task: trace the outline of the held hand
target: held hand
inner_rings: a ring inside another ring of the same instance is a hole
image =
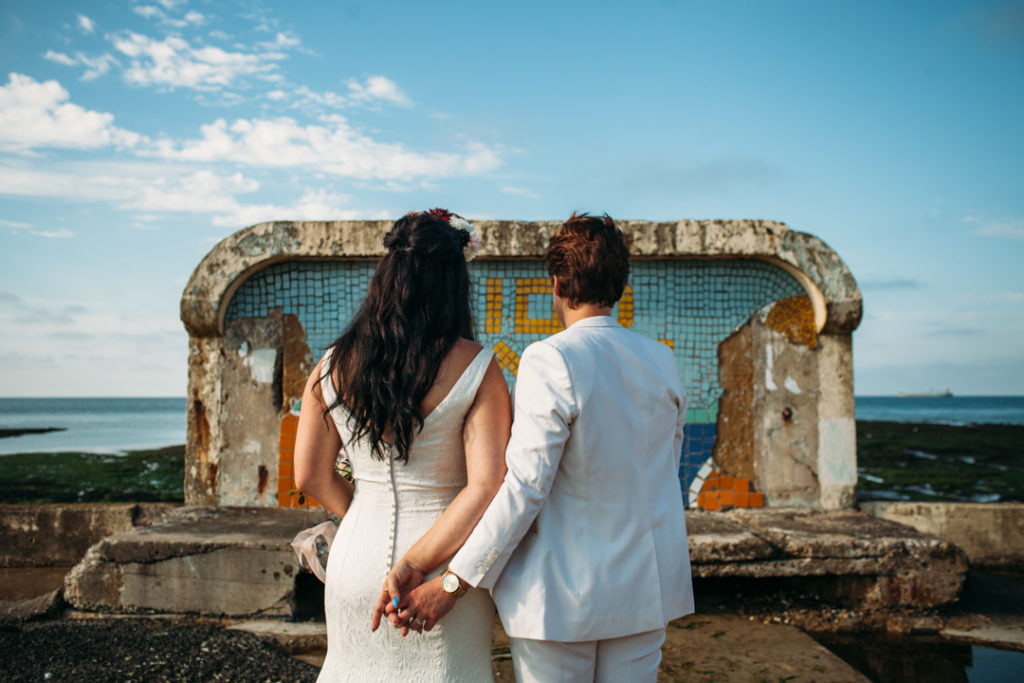
[[[430,631],[439,620],[443,617],[454,607],[458,597],[442,589],[440,576],[424,583],[406,595],[401,611],[400,616],[392,616],[391,621],[396,628],[403,628],[403,636],[410,629],[420,632],[425,631]]]
[[[378,629],[382,615],[388,615],[393,624],[398,619],[397,612],[405,607],[402,601],[403,596],[423,582],[424,576],[423,572],[403,559],[394,566],[385,579],[381,593],[375,605],[372,617],[371,631]]]

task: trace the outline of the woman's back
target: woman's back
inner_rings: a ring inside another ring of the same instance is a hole
[[[370,632],[369,616],[389,568],[428,530],[467,483],[466,460],[463,445],[463,425],[493,356],[492,352],[464,339],[451,350],[424,404],[428,407],[421,431],[414,437],[407,462],[397,461],[394,447],[385,448],[383,461],[375,457],[366,439],[352,441],[348,411],[343,404],[330,411],[352,467],[356,490],[348,513],[343,519],[329,556],[325,596],[330,648],[319,680],[421,680],[468,681],[491,680],[490,641],[494,609],[487,591],[473,590],[459,601],[453,617],[431,631],[402,638],[400,632],[389,627]],[[324,379],[324,399],[332,402],[335,388]]]
[[[466,485],[466,466],[462,435],[462,428],[466,413],[472,404],[493,354],[476,343],[462,339],[457,342],[443,361],[436,380],[421,405],[423,428],[416,435],[411,446],[407,462],[396,461],[393,447],[386,447],[384,461],[375,457],[366,439],[354,440],[350,414],[345,404],[339,404],[330,413],[341,437],[345,455],[350,463],[357,488],[360,481],[389,482],[393,475],[395,483],[420,488],[426,487],[458,490]],[[325,377],[322,384],[325,399],[332,404],[336,395],[333,383]],[[330,350],[321,365],[326,366]]]

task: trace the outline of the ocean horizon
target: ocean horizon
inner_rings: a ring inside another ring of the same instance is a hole
[[[80,452],[113,453],[181,445],[185,443],[187,398],[183,397],[67,397],[55,398],[33,397],[0,397],[0,430],[57,428],[61,430],[0,438],[0,455],[33,452]],[[855,396],[857,421],[914,422],[963,426],[979,424],[1005,424],[1024,425],[1024,396],[954,396],[945,398],[880,396]]]

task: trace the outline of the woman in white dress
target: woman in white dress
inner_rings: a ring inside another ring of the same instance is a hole
[[[511,412],[507,386],[491,351],[473,341],[467,262],[480,246],[472,226],[456,215],[437,209],[401,217],[383,239],[387,252],[374,271],[365,300],[346,329],[314,369],[305,387],[294,457],[296,483],[303,492],[343,518],[329,555],[325,593],[328,650],[319,681],[471,681],[492,680],[490,653],[494,607],[487,592],[446,581],[456,606],[441,625],[413,619],[411,629],[379,628],[382,584],[393,568],[390,593],[403,609],[402,591],[443,574],[447,562],[467,538],[500,485],[505,474],[504,451],[510,432]],[[334,462],[342,448],[351,462],[354,485],[337,473]]]

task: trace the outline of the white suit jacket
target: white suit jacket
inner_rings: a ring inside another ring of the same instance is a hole
[[[529,346],[521,358],[515,391],[515,415],[506,455],[508,470],[505,480],[474,530],[449,565],[452,571],[474,586],[490,588],[506,632],[513,637],[561,641],[582,641],[612,638],[664,627],[669,620],[693,612],[693,595],[679,472],[686,404],[673,354],[666,346],[629,331],[607,315],[582,319],[562,332]]]

